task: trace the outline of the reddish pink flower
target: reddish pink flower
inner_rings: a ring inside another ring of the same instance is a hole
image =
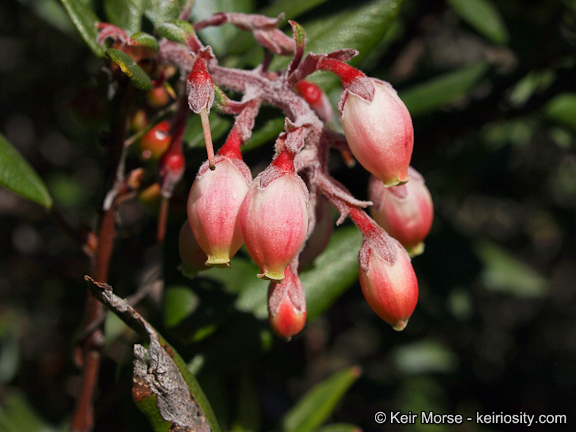
[[[304,289],[298,275],[294,273],[289,265],[285,271],[285,278],[280,282],[271,281],[269,286],[268,297],[269,323],[272,329],[277,335],[288,340],[293,336],[301,332],[305,325],[307,315]]]
[[[400,331],[404,329],[416,306],[418,297],[418,283],[407,252],[400,243],[389,237],[386,246],[370,240],[365,239],[359,254],[359,278],[364,296],[369,305],[381,318],[392,326],[395,330]]]
[[[407,173],[413,149],[414,134],[410,115],[406,107],[390,84],[372,78],[375,88],[373,100],[370,102],[351,91],[344,91],[342,96],[340,116],[345,135],[351,150],[357,160],[364,168],[383,181],[386,186],[391,186],[407,182],[409,178]]]
[[[375,177],[371,178],[369,188],[369,198],[374,204],[370,209],[373,219],[393,237],[400,241],[412,256],[421,254],[424,249],[423,241],[430,231],[434,216],[432,199],[429,191],[424,182],[424,178],[411,166],[409,170],[410,181],[403,185],[386,188],[380,180]]]
[[[323,122],[328,123],[332,120],[333,114],[332,107],[327,96],[320,87],[313,83],[305,80],[302,80],[296,84],[295,89],[306,101],[314,111],[316,114]]]
[[[199,245],[208,257],[205,265],[214,266],[228,266],[231,259],[243,243],[238,221],[238,212],[250,185],[251,178],[249,169],[245,163],[240,159],[217,155],[215,161],[217,170],[210,170],[207,160],[200,168],[196,178],[191,188],[188,201],[188,217],[192,231]]]
[[[308,229],[308,191],[302,179],[294,172],[293,161],[294,155],[285,149],[253,182],[245,198],[239,213],[240,227],[245,244],[252,258],[258,265],[261,271],[258,277],[273,280],[282,280],[284,276],[284,270],[301,249],[306,238]]]

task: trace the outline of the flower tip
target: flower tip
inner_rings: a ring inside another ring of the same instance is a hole
[[[209,267],[224,268],[231,268],[230,261],[230,259],[216,259],[210,258],[206,261],[205,265]]]
[[[410,318],[405,318],[407,319],[397,321],[396,323],[392,325],[392,327],[394,330],[399,332],[404,330],[408,323],[409,319]]]
[[[392,187],[401,185],[405,184],[410,180],[410,176],[406,175],[402,179],[398,176],[396,176],[388,181],[384,180],[383,181],[385,187]]]
[[[274,333],[288,342],[292,339],[292,337],[300,333],[304,328],[306,321],[306,312],[299,311],[292,305],[285,301],[275,315],[270,314],[269,317],[270,326]]]
[[[410,257],[412,258],[422,254],[424,252],[425,248],[425,243],[421,242],[416,245],[407,249],[408,252]]]
[[[284,270],[276,272],[274,272],[266,270],[262,273],[258,274],[257,277],[264,280],[268,280],[278,282],[282,281],[285,277]]]

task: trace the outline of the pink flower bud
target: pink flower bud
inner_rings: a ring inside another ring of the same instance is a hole
[[[179,235],[179,253],[182,263],[182,271],[188,276],[195,276],[197,272],[208,268],[205,264],[207,257],[203,250],[201,249],[193,235],[189,222],[185,221],[181,228]]]
[[[359,256],[359,280],[365,299],[370,306],[381,318],[392,326],[395,330],[400,331],[404,329],[416,306],[418,297],[418,283],[408,255],[406,251],[399,242],[382,233],[388,239],[384,242],[378,241],[365,237]]]
[[[242,204],[239,215],[241,232],[248,251],[252,258],[258,265],[261,271],[258,277],[273,280],[283,280],[285,268],[300,251],[307,236],[308,224],[308,191],[302,179],[294,172],[293,159],[294,155],[285,149],[253,182]]]
[[[369,198],[374,204],[370,209],[373,219],[393,237],[397,239],[408,251],[413,256],[418,255],[424,251],[423,241],[430,231],[434,216],[432,199],[429,191],[424,182],[424,178],[411,166],[409,170],[410,181],[403,185],[386,188],[380,180],[375,177],[371,178],[369,188]]]
[[[289,265],[285,271],[285,278],[280,282],[271,281],[269,286],[268,297],[269,323],[272,329],[277,335],[288,340],[293,336],[301,332],[305,324],[307,316],[304,289],[298,275],[294,273]]]
[[[188,200],[188,219],[193,233],[200,246],[208,257],[205,265],[214,266],[229,266],[230,260],[242,245],[242,237],[238,222],[238,211],[249,188],[251,179],[250,171],[246,164],[240,159],[226,157],[219,154],[215,160],[217,170],[210,170],[207,160],[200,168],[196,178],[191,188]]]
[[[340,103],[340,111],[341,123],[350,148],[355,157],[364,168],[383,181],[386,186],[391,186],[407,182],[409,178],[407,173],[412,153],[414,137],[411,117],[406,107],[390,84],[372,78],[376,90],[371,102],[350,91],[344,91]]]
[[[186,88],[187,95],[190,108],[194,113],[199,114],[204,108],[209,113],[214,100],[215,93],[213,80],[207,69],[207,62],[205,58],[200,57],[197,58],[187,79]]]

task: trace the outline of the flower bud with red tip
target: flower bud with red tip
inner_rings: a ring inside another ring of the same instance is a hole
[[[323,122],[328,123],[332,120],[333,114],[332,107],[326,95],[320,87],[313,83],[305,80],[302,80],[297,83],[295,87],[296,91],[302,96],[314,111],[316,114]]]
[[[285,277],[281,282],[271,281],[268,292],[268,303],[269,319],[270,325],[275,334],[288,340],[292,337],[301,332],[305,325],[307,315],[304,289],[299,277],[292,269],[290,264],[285,271]]]
[[[353,91],[355,83],[349,85],[350,90],[343,91],[340,103],[340,119],[347,140],[351,150],[357,160],[364,168],[384,182],[385,186],[391,186],[404,183],[409,180],[408,171],[413,148],[414,136],[412,121],[409,113],[405,105],[390,84],[375,79],[359,78],[363,84],[373,83],[375,89],[371,102]]]
[[[362,211],[358,209],[351,209],[350,214],[364,235],[363,243],[359,255],[359,280],[365,299],[370,306],[381,318],[392,326],[395,330],[400,331],[404,329],[416,306],[418,297],[418,282],[408,254],[399,242],[391,237]]]
[[[186,86],[186,91],[190,108],[194,113],[199,114],[204,108],[209,112],[214,100],[214,95],[215,95],[213,79],[207,69],[207,60],[199,56],[195,61],[192,69],[187,79]]]
[[[369,199],[375,204],[369,209],[374,220],[387,231],[391,236],[395,238],[407,249],[411,256],[420,255],[424,250],[424,240],[430,231],[434,216],[432,199],[429,191],[424,182],[424,178],[411,166],[409,170],[410,181],[403,185],[386,188],[380,180],[375,177],[371,178],[369,186]]]
[[[294,154],[285,148],[274,160],[253,182],[245,198],[239,213],[241,232],[248,251],[262,272],[257,277],[278,281],[284,279],[284,270],[293,259],[300,251],[306,239],[308,228],[308,210],[309,202],[308,191],[303,181],[295,172],[293,162]]]
[[[208,257],[205,265],[212,266],[228,266],[231,259],[241,246],[243,242],[238,220],[238,212],[251,183],[251,175],[248,166],[242,161],[239,150],[239,143],[232,143],[232,140],[240,140],[236,134],[231,134],[228,142],[224,145],[215,158],[216,170],[210,170],[208,160],[201,166],[190,190],[188,202],[188,218],[193,233],[200,246]],[[233,145],[237,150],[232,151]]]

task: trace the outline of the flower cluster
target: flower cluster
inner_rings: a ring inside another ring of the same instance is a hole
[[[418,285],[408,251],[412,256],[421,252],[433,218],[432,200],[421,175],[410,166],[414,140],[413,126],[409,112],[390,84],[367,76],[346,62],[358,53],[347,49],[325,54],[304,54],[305,32],[299,24],[290,21],[294,35],[292,39],[277,28],[281,19],[235,13],[219,13],[190,27],[180,27],[186,36],[180,40],[161,39],[155,57],[158,64],[180,72],[182,92],[177,101],[178,108],[170,127],[163,123],[162,129],[170,138],[170,143],[163,143],[162,155],[149,151],[158,161],[162,196],[170,198],[175,185],[182,177],[182,132],[186,117],[192,113],[201,115],[208,159],[200,168],[190,190],[187,206],[188,222],[181,230],[180,251],[184,265],[197,270],[210,267],[226,267],[243,244],[260,269],[259,278],[270,280],[268,302],[271,328],[280,336],[289,338],[301,331],[306,321],[305,291],[298,274],[301,261],[310,262],[326,246],[332,230],[330,203],[340,214],[339,224],[349,215],[365,237],[359,255],[360,284],[367,302],[380,317],[399,331],[404,328],[417,303]],[[204,46],[194,31],[226,23],[251,32],[266,51],[263,63],[253,71],[222,67],[209,46]],[[270,164],[253,178],[250,169],[243,161],[241,149],[250,137],[262,103],[279,108],[285,114],[285,126],[274,144],[275,154]],[[343,155],[353,156],[373,177],[370,184],[370,201],[361,201],[353,197],[344,186],[331,177],[328,171],[328,154],[331,147],[339,149]],[[338,111],[344,135],[332,128],[333,109],[322,89],[306,79],[316,71],[329,71],[341,78],[342,90]],[[212,108],[234,117],[234,124],[223,146],[214,154],[207,115]],[[291,56],[291,62],[285,70],[269,71],[272,55]],[[112,25],[101,27],[101,38],[110,37],[133,47],[128,36],[119,37]],[[240,101],[232,100],[225,94],[229,91],[243,96]],[[363,209],[371,206],[372,219]]]

